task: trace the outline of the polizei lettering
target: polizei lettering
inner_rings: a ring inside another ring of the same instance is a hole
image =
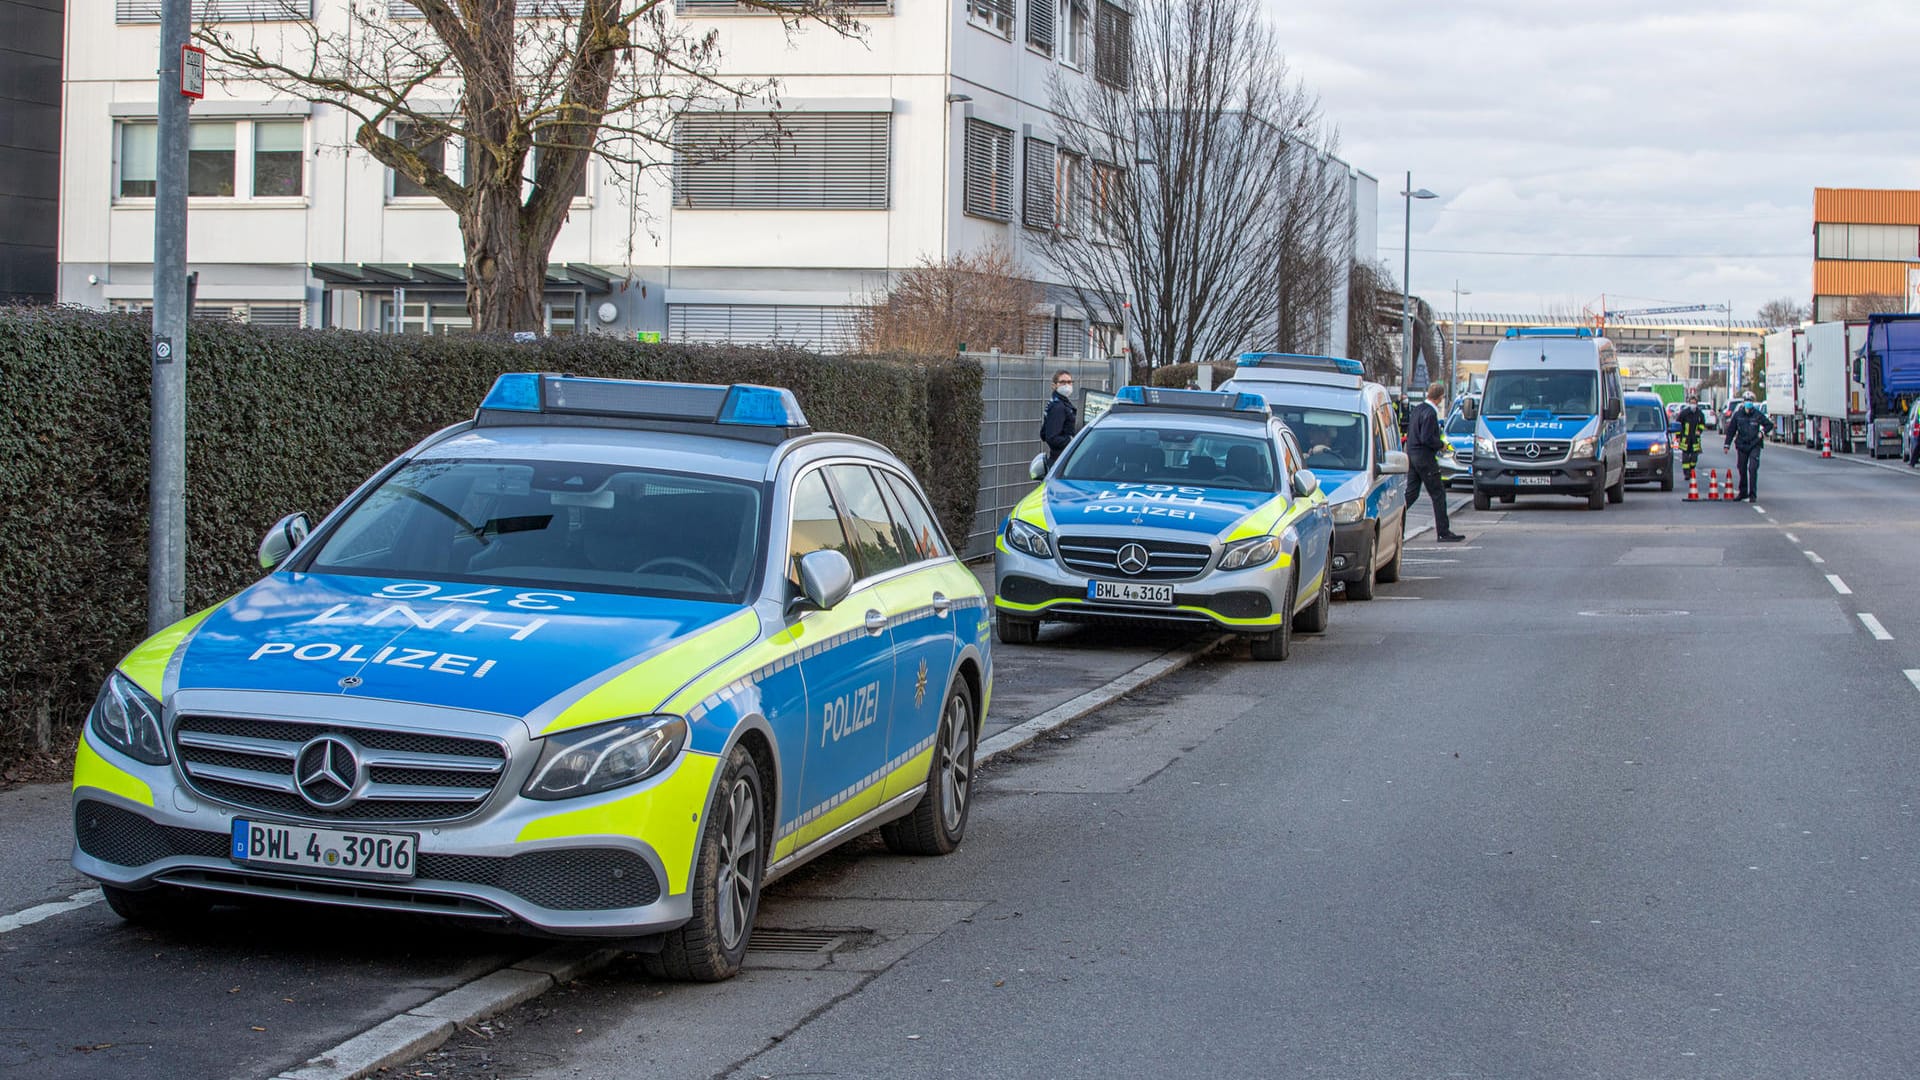
[[[495,660],[484,660],[475,656],[424,649],[390,646],[371,649],[357,644],[345,646],[331,642],[268,642],[259,645],[247,659],[254,660],[277,655],[285,655],[297,660],[312,662],[335,662],[358,665],[374,665],[432,671],[447,674],[483,678],[496,664]]]
[[[1185,520],[1198,518],[1195,508],[1216,505],[1204,498],[1205,488],[1184,486],[1128,483],[1121,483],[1094,495],[1095,500],[1082,506],[1082,514],[1117,514]]]

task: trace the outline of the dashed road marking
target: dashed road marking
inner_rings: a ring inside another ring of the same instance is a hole
[[[1763,515],[1767,513],[1765,509],[1757,505],[1753,505],[1753,509],[1758,513]]]
[[[1852,591],[1838,575],[1828,574],[1826,579],[1839,595],[1851,595]]]
[[[66,900],[42,904],[0,918],[0,933],[10,932],[39,922],[56,915],[88,906],[103,899],[98,888],[73,894]]]
[[[1916,689],[1920,689],[1920,669],[1907,669],[1903,672]]]
[[[1869,613],[1858,613],[1857,617],[1876,640],[1885,641],[1893,640],[1893,636],[1884,627],[1875,616]]]
[[[1822,564],[1826,561],[1816,553],[1810,550],[1803,550],[1803,554],[1812,562],[1816,564]]]
[[[1800,542],[1798,537],[1794,534],[1789,532],[1783,534],[1789,541],[1796,544]]]

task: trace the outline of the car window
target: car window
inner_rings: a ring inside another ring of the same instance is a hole
[[[748,589],[760,552],[762,487],[750,482],[601,464],[462,459],[414,461],[404,466],[353,507],[302,568],[314,572],[548,586],[739,602]]]
[[[894,531],[893,517],[872,473],[864,466],[843,464],[827,466],[834,487],[843,501],[862,577],[871,577],[905,565],[910,561]]]
[[[1663,432],[1667,429],[1666,418],[1663,410],[1659,407],[1651,405],[1629,405],[1626,410],[1627,428],[1628,432]]]
[[[1445,430],[1447,435],[1460,435],[1471,434],[1474,429],[1474,423],[1466,418],[1462,410],[1455,410],[1448,419]]]
[[[910,484],[903,478],[890,472],[879,470],[892,498],[892,505],[901,512],[895,519],[896,532],[900,535],[902,545],[916,561],[945,557],[948,553],[930,511]]]
[[[1344,411],[1294,407],[1275,405],[1272,412],[1285,422],[1305,451],[1305,467],[1312,469],[1357,471],[1367,468],[1368,421],[1364,414]]]
[[[1095,425],[1087,430],[1071,450],[1058,475],[1063,480],[1196,486],[1259,491],[1276,491],[1274,453],[1270,439],[1261,435],[1244,435],[1170,427],[1154,428]]]
[[[852,562],[853,554],[838,512],[821,470],[814,470],[801,477],[793,489],[788,564],[789,581],[799,582],[798,563],[803,556],[819,550],[838,550]]]

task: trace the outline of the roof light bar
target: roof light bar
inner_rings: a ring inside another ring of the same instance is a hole
[[[1313,370],[1328,370],[1347,375],[1364,376],[1365,372],[1363,364],[1358,360],[1311,354],[1296,354],[1277,352],[1248,352],[1241,354],[1237,362],[1238,367],[1260,368],[1265,367]]]
[[[1506,330],[1505,337],[1509,339],[1528,337],[1590,338],[1597,336],[1591,328],[1583,327],[1572,328],[1561,327],[1511,327]]]
[[[1182,409],[1192,411],[1213,411],[1266,413],[1267,407],[1265,399],[1258,394],[1161,388],[1132,385],[1120,388],[1116,395],[1115,404],[1137,407]]]
[[[500,375],[480,406],[481,413],[520,413],[638,421],[663,421],[684,424],[710,424],[773,429],[803,429],[808,423],[794,395],[787,389],[746,384],[722,385],[593,378],[547,373],[508,373]]]

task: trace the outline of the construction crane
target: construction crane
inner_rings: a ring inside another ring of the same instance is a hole
[[[1730,310],[1727,304],[1693,304],[1647,308],[1618,310],[1604,310],[1600,316],[1603,321],[1624,317],[1684,313],[1708,311],[1726,312]]]

